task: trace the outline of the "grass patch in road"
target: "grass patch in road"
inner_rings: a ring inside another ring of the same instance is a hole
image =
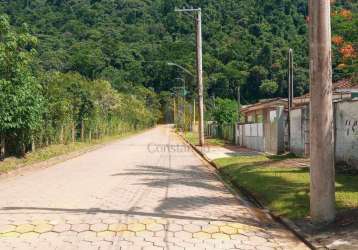
[[[33,152],[27,153],[25,157],[7,157],[4,161],[0,162],[0,175],[23,167],[51,159],[52,158],[83,150],[88,149],[93,146],[105,143],[119,139],[139,132],[141,131],[134,131],[136,132],[131,132],[120,135],[111,136],[107,136],[101,139],[93,140],[90,142],[77,142],[64,145],[64,144],[51,145],[47,147],[40,148]]]
[[[275,213],[293,219],[300,219],[309,216],[309,169],[293,163],[301,159],[290,156],[270,156],[260,155],[258,156],[245,156],[226,158],[215,160],[215,162],[221,169],[221,171],[233,181],[251,192],[262,202]],[[337,174],[336,179],[336,186],[337,190],[336,194],[337,206],[337,210],[346,210],[358,208],[358,176]]]
[[[224,146],[230,144],[232,144],[231,143],[222,139],[214,138],[205,138],[205,144],[213,146]],[[197,145],[199,141],[199,137],[198,133],[189,132],[185,132],[184,135],[184,136],[191,144],[196,145]]]

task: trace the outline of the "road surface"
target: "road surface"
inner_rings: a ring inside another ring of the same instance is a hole
[[[242,200],[230,192],[218,179],[213,171],[172,132],[168,126],[161,126],[138,135],[112,143],[92,152],[45,169],[31,171],[20,176],[0,180],[0,249],[57,249],[61,250],[76,249],[244,249],[306,249],[304,245],[285,229],[249,208]]]

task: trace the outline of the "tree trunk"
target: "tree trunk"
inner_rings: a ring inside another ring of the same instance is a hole
[[[75,143],[75,123],[72,123],[72,143]]]
[[[310,62],[310,86],[311,98],[310,102],[311,108],[310,112],[311,118],[310,132],[311,132],[310,140],[311,148],[311,162],[310,175],[311,179],[310,186],[310,205],[312,221],[317,224],[333,222],[335,216],[335,181],[334,158],[333,114],[332,89],[331,41],[330,4],[329,0],[309,0]]]
[[[31,137],[31,152],[35,152],[36,150],[35,139],[33,135]]]
[[[83,119],[81,122],[81,141],[83,142],[84,141],[85,127]]]
[[[89,133],[89,141],[91,144],[92,138],[92,130],[90,128]]]
[[[61,125],[60,134],[60,144],[64,144],[64,127],[65,126]]]
[[[6,148],[5,144],[6,142],[5,138],[5,134],[3,133],[1,134],[0,135],[0,160],[6,159],[5,158],[6,149],[5,146]]]

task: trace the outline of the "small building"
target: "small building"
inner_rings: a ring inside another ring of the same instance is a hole
[[[275,154],[278,154],[289,151],[297,155],[309,157],[310,151],[310,109],[309,104],[311,95],[307,94],[293,99],[293,107],[290,114],[290,134],[288,130],[288,100],[281,98],[262,100],[256,104],[244,106],[241,111],[244,115],[244,123],[237,125],[237,141],[239,145],[259,151]],[[348,79],[334,83],[333,90],[334,117],[335,129],[335,148],[336,162],[350,165],[358,168],[358,97],[358,84],[353,84]]]
[[[239,124],[237,129],[238,139],[238,143],[239,145],[259,151],[275,154],[279,154],[285,152],[285,125],[287,118],[287,114],[285,110],[287,106],[287,100],[278,98],[276,99],[271,99],[263,100],[255,104],[242,107],[241,111],[244,115],[245,122],[243,124]]]

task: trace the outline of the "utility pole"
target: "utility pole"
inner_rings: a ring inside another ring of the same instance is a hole
[[[193,121],[192,132],[194,132],[196,123],[196,101],[194,96],[193,105]]]
[[[237,91],[237,110],[238,118],[238,122],[240,122],[240,115],[241,103],[241,99],[240,86],[238,86]]]
[[[203,146],[205,142],[204,139],[204,111],[203,88],[203,71],[202,48],[202,15],[201,8],[197,8],[199,9],[175,9],[176,12],[195,12],[196,14],[195,22],[196,26],[196,50],[197,78],[199,106],[199,146]]]
[[[176,116],[176,104],[175,97],[174,95],[173,102],[173,116],[175,126],[176,124],[176,119],[177,121]]]
[[[288,55],[288,144],[289,152],[291,149],[291,113],[293,105],[293,97],[294,99],[293,90],[293,75],[294,71],[293,66],[293,51],[290,47]]]
[[[183,106],[183,132],[185,132],[186,126],[186,116],[185,118],[186,113],[185,108],[186,108],[185,99],[185,86],[183,89],[183,98],[182,102]]]
[[[310,124],[311,162],[310,175],[311,179],[310,186],[310,204],[312,221],[317,224],[327,223],[332,222],[335,218],[335,180],[334,157],[333,111],[332,92],[332,75],[331,52],[331,32],[330,9],[330,1],[326,0],[309,0],[309,20],[310,48]]]
[[[186,79],[182,78],[183,84],[183,132],[185,132],[186,126],[186,109],[185,111],[186,107],[186,87],[185,80]]]

